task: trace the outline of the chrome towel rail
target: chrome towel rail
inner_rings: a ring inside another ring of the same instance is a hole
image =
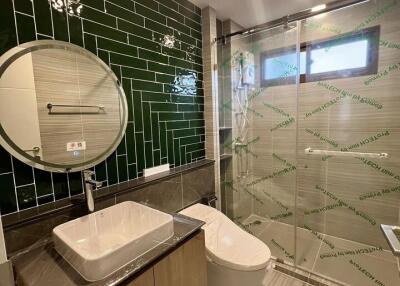
[[[311,155],[322,155],[329,156],[350,157],[358,157],[377,158],[382,159],[390,157],[388,153],[368,153],[356,152],[338,151],[320,150],[316,150],[309,147],[304,150],[306,154]]]

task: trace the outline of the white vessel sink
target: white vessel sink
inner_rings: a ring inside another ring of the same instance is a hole
[[[76,270],[88,281],[94,281],[101,280],[125,265],[163,242],[173,236],[173,217],[170,215],[140,204],[131,201],[125,202],[68,222],[61,225],[53,229],[53,238],[56,251]]]

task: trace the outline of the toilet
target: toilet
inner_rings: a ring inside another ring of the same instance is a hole
[[[201,228],[205,231],[205,240],[208,269],[208,286],[265,286],[265,279],[268,272],[271,267],[271,254],[270,250],[262,241],[243,230],[218,210],[208,206],[200,204],[196,204],[181,211],[183,215],[204,221],[205,225]]]

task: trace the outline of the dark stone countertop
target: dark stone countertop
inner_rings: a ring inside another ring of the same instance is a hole
[[[174,218],[174,235],[170,239],[131,262],[106,278],[102,280],[94,282],[88,282],[83,279],[79,273],[75,270],[58,254],[54,248],[51,238],[44,239],[33,247],[14,256],[11,259],[14,269],[15,280],[18,286],[25,285],[34,286],[51,286],[55,285],[60,286],[89,285],[93,286],[104,285],[117,285],[126,280],[135,277],[142,270],[152,266],[156,262],[188,239],[203,226],[204,222],[181,215],[177,214],[173,214]]]

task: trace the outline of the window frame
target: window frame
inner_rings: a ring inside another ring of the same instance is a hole
[[[380,33],[380,27],[379,25],[352,32],[350,32],[327,38],[314,41],[304,42],[300,44],[300,52],[306,52],[306,70],[305,74],[300,74],[300,83],[312,82],[322,80],[346,78],[353,77],[376,74],[378,71],[379,47]],[[310,74],[311,51],[315,49],[319,49],[331,46],[336,42],[343,44],[359,41],[361,39],[369,39],[368,44],[367,65],[364,67],[339,70],[313,74]],[[294,53],[296,53],[296,46],[294,45],[262,52],[260,56],[261,78],[261,87],[294,84],[296,83],[296,76],[288,76],[283,78],[269,79],[265,79],[265,63],[267,59]]]

